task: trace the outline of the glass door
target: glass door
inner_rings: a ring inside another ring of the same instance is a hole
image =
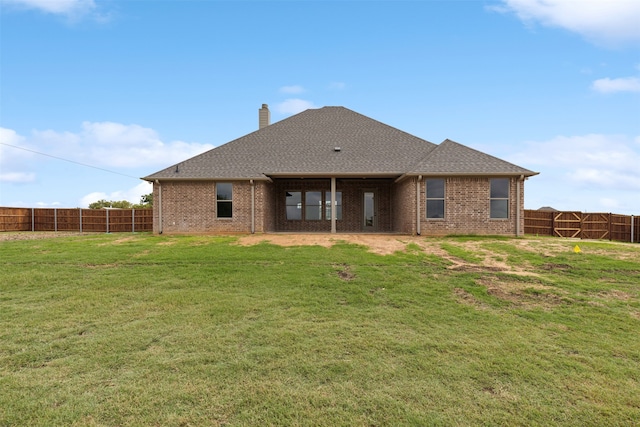
[[[375,231],[376,227],[376,207],[375,192],[371,191],[365,191],[363,194],[363,231]]]

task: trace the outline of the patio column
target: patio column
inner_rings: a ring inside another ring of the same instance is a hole
[[[336,233],[336,217],[337,213],[336,200],[336,178],[331,176],[331,202],[330,200],[331,206],[331,233],[334,234]]]

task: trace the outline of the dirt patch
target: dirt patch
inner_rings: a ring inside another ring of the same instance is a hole
[[[541,268],[548,271],[566,271],[572,268],[570,267],[572,266],[565,264],[545,263],[547,264],[542,265]]]
[[[122,237],[112,241],[98,244],[97,246],[119,245],[130,241],[137,240],[137,237],[133,236],[129,236],[125,237]]]
[[[253,235],[243,236],[238,239],[238,244],[246,246],[255,245],[264,242],[287,247],[312,245],[326,247],[330,247],[338,243],[345,242],[359,245],[366,246],[370,252],[382,255],[388,255],[398,251],[404,251],[407,244],[418,239],[417,237],[405,236],[400,237],[392,235],[367,235],[345,234],[334,235],[324,234],[270,234],[268,235]]]
[[[423,240],[416,243],[427,253],[433,254],[450,262],[450,264],[447,268],[451,270],[466,272],[499,272],[523,276],[538,276],[538,274],[527,270],[525,266],[512,266],[508,264],[503,260],[503,256],[483,248],[481,248],[482,242],[476,241],[448,243],[473,253],[482,260],[477,263],[472,263],[457,257],[453,256],[443,249],[438,241],[432,242]]]
[[[488,306],[476,299],[473,295],[469,293],[465,290],[461,288],[454,288],[454,293],[456,297],[457,302],[461,304],[471,306],[481,310],[485,310],[488,309]]]
[[[351,270],[349,265],[345,264],[342,264],[338,265],[334,265],[334,266],[337,270],[337,274],[339,278],[345,281],[350,281],[356,278],[355,274],[351,271]]]
[[[526,276],[537,276],[538,274],[527,270],[525,266],[510,266],[502,259],[503,255],[494,253],[480,247],[483,242],[474,241],[464,242],[456,242],[455,245],[477,254],[482,260],[478,263],[471,263],[451,255],[441,247],[442,240],[415,236],[395,235],[357,234],[318,234],[279,234],[249,235],[239,237],[237,243],[246,246],[255,245],[264,242],[286,247],[312,245],[327,247],[343,242],[365,246],[370,252],[381,255],[387,255],[406,250],[408,245],[413,244],[419,246],[424,253],[437,256],[449,262],[448,269],[465,272],[498,272]]]
[[[632,298],[633,297],[629,294],[625,292],[617,290],[613,290],[600,292],[598,293],[598,297],[605,299],[613,299],[622,301],[626,301]]]
[[[467,272],[504,272],[505,270],[501,268],[497,267],[487,266],[483,265],[465,264],[461,264],[457,265],[449,266],[448,269],[456,271]]]
[[[30,240],[48,239],[51,238],[66,237],[79,236],[88,234],[89,233],[71,232],[29,232],[0,232],[0,241],[7,241]]]
[[[487,288],[487,293],[501,300],[506,301],[517,307],[528,309],[539,308],[548,309],[559,305],[566,302],[566,298],[556,293],[557,289],[538,283],[524,283],[497,276],[486,276],[481,278],[477,279],[477,283]]]
[[[137,239],[133,236],[127,236],[129,237],[125,237],[119,238],[113,241],[112,244],[120,244],[128,242]]]

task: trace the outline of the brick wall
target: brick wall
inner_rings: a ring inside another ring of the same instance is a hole
[[[406,179],[393,185],[392,190],[393,222],[393,231],[405,234],[415,234],[416,208],[416,177]]]
[[[249,233],[251,229],[251,185],[249,181],[233,181],[233,217],[216,219],[215,181],[170,181],[161,183],[162,198],[159,193],[160,186],[154,183],[154,232],[175,233]],[[424,178],[420,183],[421,235],[479,234],[516,235],[516,210],[524,208],[524,183],[512,178],[510,183],[509,219],[489,219],[489,179],[485,177],[446,177],[445,216],[444,220],[426,219]],[[376,191],[377,231],[413,234],[417,231],[415,226],[416,210],[415,192],[417,178],[410,178],[397,183],[390,179],[338,179],[336,184],[337,190],[342,192],[343,217],[336,222],[337,232],[363,232],[363,191]],[[277,231],[308,232],[331,232],[331,223],[328,219],[308,221],[304,219],[293,221],[286,219],[285,191],[330,191],[330,179],[278,179],[273,182],[255,181],[255,229],[256,233]],[[162,229],[159,223],[160,200],[162,200]],[[520,203],[516,199],[518,182],[521,186]],[[520,215],[520,231],[524,231],[524,215]]]
[[[159,224],[160,200],[162,200],[162,232],[167,233],[188,233],[195,232],[218,233],[247,233],[251,231],[251,184],[247,181],[233,181],[233,218],[216,218],[216,204],[215,182],[211,181],[164,181],[159,185],[154,183],[154,200],[159,203],[154,203],[154,232],[158,233],[161,229]],[[260,218],[260,227],[264,226],[264,215],[259,215],[256,208],[256,229]],[[255,191],[264,197],[264,191]],[[161,187],[162,196],[158,195]]]
[[[275,231],[275,207],[273,202],[274,198],[274,183],[263,181],[258,181],[256,184],[256,232],[271,232]]]
[[[489,177],[451,177],[445,179],[445,219],[426,219],[425,183],[421,181],[421,235],[472,234],[516,235],[516,209],[523,209],[524,203],[523,183],[514,178],[510,179],[509,219],[490,219],[490,190]],[[519,203],[516,199],[518,182],[521,186],[521,197]],[[521,214],[521,230],[524,230],[524,218]]]

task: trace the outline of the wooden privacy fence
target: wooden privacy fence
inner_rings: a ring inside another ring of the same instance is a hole
[[[525,234],[546,235],[560,237],[568,237],[586,239],[603,239],[627,242],[640,242],[640,217],[608,213],[586,213],[575,211],[552,211],[524,210]]]
[[[0,207],[0,231],[65,231],[88,232],[132,232],[153,231],[153,216],[152,209],[91,209],[69,208],[14,208]]]

